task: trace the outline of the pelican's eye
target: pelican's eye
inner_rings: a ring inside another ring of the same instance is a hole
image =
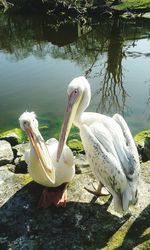
[[[79,89],[75,89],[72,93],[72,97],[73,95],[76,99],[79,95]]]
[[[68,94],[69,101],[70,105],[72,105],[77,101],[78,97],[80,94],[79,90],[78,89],[74,89],[73,91],[72,89],[72,92]]]
[[[24,121],[23,124],[25,128],[27,128],[29,124],[27,121]]]

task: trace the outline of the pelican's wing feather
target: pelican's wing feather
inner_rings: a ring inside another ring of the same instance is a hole
[[[122,116],[118,114],[115,114],[113,117],[113,118],[120,126],[123,132],[124,136],[126,140],[126,143],[127,145],[130,149],[131,155],[132,153],[137,160],[139,158],[138,154],[133,138],[128,126],[126,122]]]
[[[130,161],[130,172],[129,170],[130,175],[134,175],[136,171],[137,172],[138,172],[140,167],[139,158],[138,152],[135,144],[131,133],[129,129],[127,124],[122,116],[118,114],[115,114],[113,117],[113,118],[120,126],[122,130],[124,137],[126,141],[126,145],[128,149],[128,157]]]
[[[115,152],[115,147],[111,139],[111,135],[105,126],[101,125],[98,121],[89,126],[85,125],[85,124],[80,127],[80,133],[84,146],[88,160],[95,176],[102,184],[108,188],[109,192],[113,195],[115,208],[118,212],[122,210],[125,211],[127,210],[130,203],[134,204],[137,200],[137,176],[130,180],[127,176],[118,157],[117,152]]]
[[[108,188],[111,193],[115,192],[121,194],[125,187],[127,183],[127,181],[125,177],[125,174],[122,168],[119,160],[114,148],[114,146],[111,140],[111,136],[110,135],[106,133],[106,130],[104,126],[97,122],[96,122],[90,126],[82,125],[80,129],[80,133],[88,159],[90,163],[90,165],[94,173],[98,180],[99,180]]]

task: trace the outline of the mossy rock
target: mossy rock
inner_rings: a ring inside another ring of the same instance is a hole
[[[13,146],[17,144],[21,143],[27,140],[27,138],[25,134],[22,130],[18,128],[16,128],[0,133],[0,139],[2,139],[6,140]]]
[[[79,153],[83,153],[84,151],[83,145],[81,141],[77,139],[72,139],[68,141],[67,144],[71,150]]]
[[[134,141],[138,144],[142,146],[144,145],[144,141],[146,137],[150,134],[150,130],[145,130],[140,132],[134,136]]]

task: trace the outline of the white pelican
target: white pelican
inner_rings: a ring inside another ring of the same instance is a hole
[[[135,204],[137,200],[137,192],[140,167],[138,153],[130,131],[125,121],[121,115],[115,114],[112,118],[104,115],[92,112],[84,112],[90,103],[91,95],[91,90],[88,81],[82,76],[81,76],[72,80],[68,87],[67,94],[68,92],[68,104],[61,132],[60,137],[57,155],[57,161],[60,158],[64,143],[66,142],[72,123],[80,129],[80,134],[86,154],[92,170],[99,183],[97,191],[100,194],[102,190],[102,186],[105,186],[113,196],[115,210],[124,213],[128,208],[130,204]]]
[[[67,198],[67,184],[73,179],[75,172],[74,162],[74,158],[72,153],[70,149],[65,145],[62,155],[60,159],[59,164],[56,159],[57,153],[58,141],[52,137],[46,144],[38,129],[38,122],[36,116],[34,112],[25,112],[20,116],[19,120],[21,128],[26,132],[29,138],[30,144],[30,149],[25,152],[25,160],[28,165],[29,174],[30,174],[34,181],[46,187],[43,191],[42,195],[39,202],[38,207],[47,207],[52,204],[56,206],[65,206]],[[50,187],[54,188],[57,187],[53,192],[47,188]]]

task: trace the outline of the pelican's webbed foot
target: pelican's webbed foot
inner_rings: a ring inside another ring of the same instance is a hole
[[[62,184],[62,185],[56,188],[44,188],[37,206],[37,208],[46,208],[52,205],[53,205],[57,207],[64,207],[66,206],[67,198],[67,184]]]

